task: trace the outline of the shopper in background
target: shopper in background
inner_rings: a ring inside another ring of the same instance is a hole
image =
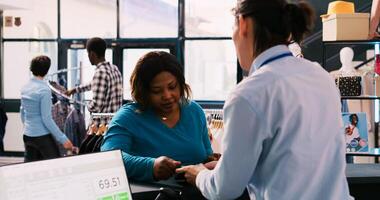
[[[86,91],[93,91],[93,96],[92,100],[88,105],[88,111],[95,113],[114,113],[121,107],[123,98],[122,76],[117,66],[113,65],[105,60],[106,44],[105,40],[96,37],[89,39],[86,46],[87,50],[89,59],[92,65],[96,65],[96,69],[93,78],[92,82],[85,85],[82,85],[68,90],[66,94],[70,96],[75,93],[80,93]]]
[[[6,125],[8,118],[4,109],[3,108],[3,103],[1,98],[0,101],[0,156],[4,151],[4,144],[3,140],[5,135],[6,129]]]
[[[115,149],[121,149],[128,176],[135,180],[144,181],[165,180],[175,174],[175,169],[182,165],[195,164],[208,161],[215,159],[212,153],[211,145],[209,140],[206,120],[204,112],[198,104],[190,100],[191,91],[189,86],[185,83],[185,79],[180,65],[175,56],[166,52],[158,51],[148,53],[139,59],[130,79],[132,94],[135,103],[124,105],[116,114],[113,118],[110,124],[101,149],[103,151]]]
[[[380,38],[380,35],[377,31],[379,25],[380,15],[380,5],[379,0],[374,0],[372,1],[371,14],[370,26],[369,33],[369,39]]]
[[[52,96],[51,91],[47,84],[43,79],[49,70],[51,62],[49,57],[45,56],[38,56],[31,61],[30,70],[34,77],[22,88],[21,93],[21,108],[20,106],[21,117],[24,127],[23,137],[25,148],[25,162],[55,158],[59,157],[59,151],[54,139],[63,145],[66,150],[73,150],[73,146],[70,140],[60,130],[53,120],[51,112],[52,106]]]
[[[303,1],[296,4],[290,4],[283,0],[239,0],[234,10],[236,18],[233,39],[240,64],[243,70],[249,71],[249,75],[234,90],[226,101],[224,107],[224,118],[225,130],[222,145],[222,156],[213,170],[207,169],[204,165],[188,166],[177,169],[178,173],[185,172],[185,177],[187,181],[197,186],[205,197],[211,199],[232,199],[241,195],[246,187],[251,199],[350,199],[349,192],[345,171],[345,139],[342,133],[343,127],[340,109],[340,98],[334,82],[326,71],[320,66],[307,60],[293,57],[287,46],[288,36],[292,35],[293,40],[299,43],[307,33],[311,31],[314,13],[309,4]]]

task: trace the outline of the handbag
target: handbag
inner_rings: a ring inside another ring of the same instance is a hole
[[[339,77],[335,78],[335,82],[336,84],[339,89],[341,96],[360,96],[362,91],[362,87],[361,83],[362,77],[360,76],[345,76],[343,77]]]

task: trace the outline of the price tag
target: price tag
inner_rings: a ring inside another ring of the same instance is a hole
[[[109,193],[110,192],[118,191],[122,188],[127,188],[126,186],[126,182],[121,180],[123,178],[118,175],[109,175],[107,176],[102,176],[98,178],[94,179],[93,183],[95,190],[97,194]]]

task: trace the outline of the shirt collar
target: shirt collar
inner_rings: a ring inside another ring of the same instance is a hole
[[[96,65],[96,69],[97,68],[103,65],[107,65],[108,63],[108,61],[104,61],[99,63]]]
[[[275,56],[285,53],[290,53],[289,48],[285,45],[277,45],[268,49],[263,52],[258,56],[256,58],[253,62],[250,69],[249,74],[250,76],[254,71],[258,70],[265,61]]]
[[[34,76],[33,75],[32,80],[40,83],[44,83],[45,81],[45,79],[41,80],[37,78]]]

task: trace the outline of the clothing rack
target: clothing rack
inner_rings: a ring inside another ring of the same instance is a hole
[[[77,71],[81,69],[82,68],[84,67],[71,67],[73,68],[65,69],[61,69],[56,71],[56,72],[48,74],[47,77],[49,78],[59,74],[64,73],[70,71]]]
[[[81,106],[86,106],[86,103],[73,99],[65,94],[64,94],[58,90],[58,89],[51,85],[49,81],[47,83],[49,87],[55,94],[60,96],[63,97],[69,101],[69,103],[83,105]]]
[[[69,102],[69,103],[76,104],[86,107],[84,106],[88,105],[84,102],[73,99],[65,94],[64,94],[56,88],[55,87],[51,85],[49,81],[53,81],[53,77],[59,74],[64,73],[70,71],[76,71],[81,69],[84,67],[71,67],[73,68],[66,69],[62,69],[55,71],[57,72],[51,73],[46,75],[46,78],[49,80],[48,83],[49,88],[57,95],[58,95],[70,101]]]
[[[91,118],[99,118],[112,117],[116,114],[114,113],[91,113]]]
[[[208,132],[212,148],[215,153],[220,153],[221,151],[221,141],[222,137],[224,134],[223,112],[223,110],[221,109],[203,109],[205,113],[207,121]]]
[[[206,115],[207,123],[208,127],[211,129],[223,129],[223,110],[221,109],[204,109],[205,115]],[[213,130],[212,132],[214,132]]]
[[[97,121],[99,123],[100,121],[101,125],[103,123],[108,124],[108,123],[112,118],[115,114],[116,113],[90,113],[90,116],[92,120],[95,119],[99,119],[94,121]]]
[[[223,120],[223,110],[221,109],[203,109],[203,110],[205,113],[207,120],[215,119],[222,120]]]

